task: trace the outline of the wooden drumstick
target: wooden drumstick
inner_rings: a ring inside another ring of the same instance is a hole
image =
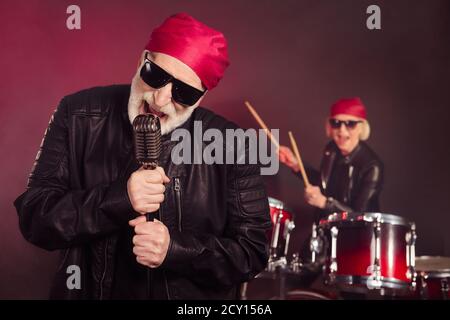
[[[306,173],[297,145],[297,144],[293,135],[291,131],[288,132],[292,147],[295,155],[299,164],[300,169],[303,180],[306,187],[309,187],[310,185],[309,180]]]
[[[245,104],[252,115],[258,123],[261,128],[265,130],[266,133],[269,138],[274,144],[277,148],[278,150],[279,148],[279,143],[273,136],[264,122],[260,117],[256,111],[251,105],[248,101],[245,101]]]

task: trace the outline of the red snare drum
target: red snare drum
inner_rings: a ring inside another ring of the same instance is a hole
[[[450,292],[449,288],[450,284],[450,257],[438,257],[422,256],[415,259],[417,274],[416,297],[422,299],[445,300],[450,300]]]
[[[284,264],[286,258],[289,245],[290,234],[295,227],[294,220],[294,215],[290,209],[286,207],[284,203],[276,199],[270,197],[268,198],[269,204],[271,217],[273,225],[273,229],[271,230],[269,235],[271,240],[270,247],[270,257],[271,261],[278,260],[276,259],[284,258]]]
[[[411,285],[414,274],[415,242],[416,237],[414,224],[398,216],[380,213],[367,213],[363,214],[349,213],[331,214],[328,219],[320,222],[319,227],[323,229],[328,245],[325,249],[327,253],[326,262],[326,271],[329,283],[343,286],[347,289],[367,288],[372,289],[406,289]]]

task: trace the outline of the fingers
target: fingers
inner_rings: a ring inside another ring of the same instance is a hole
[[[162,261],[162,257],[165,256],[167,249],[166,238],[156,230],[151,234],[137,234],[132,238],[133,248],[133,252],[136,257],[140,259],[139,263],[149,266],[158,266]],[[154,222],[150,222],[146,223],[143,223],[144,226]]]
[[[144,177],[144,181],[150,184],[162,184],[164,180],[163,177],[160,172],[156,169],[154,170],[146,170],[142,171],[143,177]]]
[[[147,213],[152,213],[158,211],[160,207],[160,203],[148,203],[145,199],[144,202],[141,202],[137,201],[133,206],[134,210],[139,213],[139,214],[144,215]]]
[[[152,263],[147,256],[136,256],[136,261],[140,264],[147,267],[154,268],[158,267],[160,265],[157,263]]]
[[[295,158],[294,157],[293,153],[289,147],[284,146],[280,146],[279,150],[280,154],[283,154],[286,158],[291,159]]]
[[[165,192],[166,188],[162,183],[150,183],[150,182],[146,180],[146,183],[140,185],[144,194],[151,195],[155,195],[162,194]]]
[[[281,162],[285,163],[288,159],[287,152],[286,148],[287,150],[288,148],[284,146],[280,146],[278,150],[279,157]]]
[[[136,261],[140,264],[146,266],[147,266],[147,264],[143,256],[136,256]]]
[[[133,200],[139,202],[139,204],[145,208],[145,206],[152,204],[159,204],[164,201],[165,197],[164,194],[149,194],[145,191],[141,191],[143,192],[138,193],[134,196]]]
[[[153,250],[157,251],[158,249],[157,248],[161,246],[163,243],[163,237],[159,237],[154,235],[142,234],[137,234],[133,237],[132,241],[134,246],[139,247],[151,248],[151,250],[149,249],[148,248],[149,252]]]
[[[285,153],[290,149],[286,146],[280,145],[278,150],[279,150],[280,155],[281,153]]]
[[[138,235],[143,235],[150,234],[150,230],[147,225],[148,223],[152,223],[151,222],[138,224],[134,227],[135,234]],[[133,242],[134,244],[134,241]]]
[[[127,190],[133,209],[141,214],[158,211],[161,203],[164,201],[164,195],[166,188],[163,183],[170,182],[169,178],[165,174],[163,168],[158,167],[154,170],[146,170],[141,167],[131,175],[127,183]]]
[[[138,225],[139,224],[147,222],[146,217],[143,215],[129,221],[129,225],[132,227],[134,227]],[[163,224],[158,219],[154,218],[153,223],[159,224]]]
[[[155,268],[159,265],[150,262],[145,256],[136,256],[136,261],[140,264],[144,266],[146,266],[151,268]]]
[[[145,170],[143,166],[142,166],[136,171],[140,172],[145,175],[145,181],[149,183],[168,183],[170,182],[170,178],[166,175],[164,170],[162,167],[158,166],[153,170]]]
[[[139,217],[130,221],[129,224],[134,227],[135,234],[132,239],[133,245],[133,252],[136,256],[136,261],[141,264],[153,268],[158,267],[164,260],[167,253],[170,242],[170,235],[166,226],[161,222],[157,220],[147,222],[144,217]]]
[[[151,195],[164,194],[166,190],[166,187],[162,184],[153,184],[149,186],[145,186],[148,188],[144,189]]]
[[[163,168],[158,166],[155,170],[159,172],[162,178],[162,183],[168,183],[170,182],[170,178],[166,175]]]
[[[164,201],[165,195],[160,193],[161,194],[143,194],[141,199],[144,201],[145,201],[144,205],[149,204],[159,204]]]
[[[305,187],[305,192],[309,193],[320,192],[320,188],[317,186],[311,185],[309,185]]]
[[[318,186],[314,186],[310,185],[312,186],[305,187],[304,197],[306,202],[311,205],[319,207],[323,207],[324,205],[324,201],[326,201],[326,199],[323,195],[319,187]]]
[[[146,222],[146,217],[144,216],[140,216],[134,219],[129,221],[129,225],[132,227],[134,227],[139,224]]]
[[[145,223],[138,223],[134,226],[134,230],[136,235],[152,235],[152,237],[158,238],[158,236],[164,232],[164,225],[158,221],[159,222],[149,221],[145,221]]]
[[[281,162],[290,167],[294,170],[296,171],[298,170],[297,166],[298,167],[297,161],[295,157],[290,148],[289,148],[285,146],[280,146],[278,151],[279,157],[280,162]]]
[[[136,246],[136,244],[133,248],[133,252],[136,256],[140,257],[144,257],[148,252],[147,248],[142,246]]]
[[[280,162],[285,163],[287,163],[287,158],[285,154],[280,152],[279,157]]]
[[[311,186],[305,187],[304,194],[305,199],[310,205],[312,200],[320,196],[321,194],[320,188],[318,186],[314,186],[310,185]]]

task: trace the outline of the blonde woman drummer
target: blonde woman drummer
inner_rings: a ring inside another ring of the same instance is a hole
[[[307,203],[322,210],[321,216],[334,212],[372,212],[379,211],[379,196],[382,189],[383,179],[383,164],[376,154],[365,142],[369,138],[370,130],[365,106],[359,98],[340,99],[330,108],[330,114],[326,122],[326,134],[331,140],[326,146],[323,154],[318,181],[318,185],[311,185],[305,188],[304,196]],[[301,169],[291,149],[285,146],[280,146],[279,153],[280,161],[289,167],[298,174]]]

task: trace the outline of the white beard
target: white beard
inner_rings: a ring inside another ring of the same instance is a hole
[[[128,105],[128,114],[131,125],[135,118],[140,114],[144,114],[144,102],[147,102],[151,109],[154,105],[154,101],[152,91],[146,90],[143,84],[138,71],[132,80],[131,89]],[[161,127],[161,134],[164,135],[169,133],[176,128],[180,126],[188,120],[192,113],[198,105],[177,110],[173,102],[171,102],[161,107],[159,111],[166,115],[160,119]]]

